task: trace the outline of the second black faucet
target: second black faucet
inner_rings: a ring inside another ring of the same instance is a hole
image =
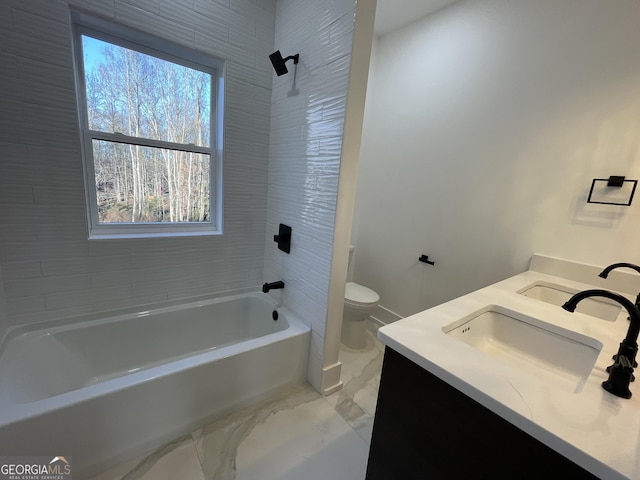
[[[605,268],[598,276],[602,278],[606,279],[611,271],[618,268],[629,268],[634,270],[640,274],[640,267],[634,264],[623,262],[620,263],[612,264]],[[640,307],[640,292],[636,297],[635,304]]]

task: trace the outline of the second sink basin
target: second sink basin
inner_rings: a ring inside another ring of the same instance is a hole
[[[477,349],[497,360],[530,373],[558,388],[576,393],[581,391],[594,366],[603,345],[598,340],[559,327],[497,305],[490,305],[470,315],[443,328],[444,333]]]
[[[575,294],[579,292],[579,290],[548,282],[540,281],[521,289],[517,293],[531,298],[555,305],[561,306]],[[615,321],[623,308],[617,303],[604,298],[600,298],[590,297],[580,302],[575,311],[608,321]]]

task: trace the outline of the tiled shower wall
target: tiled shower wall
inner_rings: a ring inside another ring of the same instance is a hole
[[[276,0],[44,0],[0,0],[0,257],[10,325],[15,325],[198,295],[257,287],[263,278],[272,69],[268,59],[273,47]],[[69,5],[93,12],[226,60],[226,128],[224,160],[224,236],[97,241],[87,241],[81,162],[73,81]]]
[[[315,0],[279,0],[277,4],[275,46],[284,56],[300,53],[300,60],[296,70],[288,61],[289,73],[273,80],[267,228],[265,255],[265,276],[269,281],[284,280],[286,285],[282,294],[284,303],[312,326],[308,379],[318,390],[322,391],[322,366],[335,216],[347,90],[350,68],[355,6],[354,0],[319,1]],[[280,222],[293,227],[291,254],[287,255],[277,249],[273,239]]]

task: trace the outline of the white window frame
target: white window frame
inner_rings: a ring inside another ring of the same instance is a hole
[[[78,107],[82,150],[86,205],[90,239],[139,238],[170,236],[215,235],[222,234],[222,182],[224,87],[224,62],[206,54],[107,20],[72,10],[74,60],[77,103]],[[129,136],[123,134],[97,131],[89,129],[82,43],[82,35],[88,36],[210,74],[211,78],[210,147],[203,147]],[[120,143],[185,151],[209,155],[210,212],[208,221],[196,222],[99,223],[92,143],[94,139]]]

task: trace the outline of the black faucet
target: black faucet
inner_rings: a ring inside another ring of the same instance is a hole
[[[277,282],[265,283],[263,284],[262,288],[262,292],[267,294],[270,290],[275,289],[282,289],[286,286],[285,285],[283,281],[275,281]]]
[[[629,268],[634,270],[640,274],[640,267],[634,264],[628,263],[618,263],[612,264],[605,268],[598,276],[602,278],[606,279],[611,271],[617,268]],[[635,303],[640,309],[640,292],[636,297]]]
[[[578,303],[586,298],[596,296],[609,298],[621,304],[629,313],[630,324],[626,336],[620,344],[617,355],[614,357],[615,363],[607,368],[609,375],[608,380],[602,382],[602,387],[609,392],[617,396],[628,399],[632,395],[629,389],[629,384],[633,379],[633,375],[635,360],[638,350],[637,338],[640,332],[640,311],[637,306],[624,297],[618,294],[609,291],[596,289],[579,292],[573,296],[561,307],[570,312],[574,312]]]

